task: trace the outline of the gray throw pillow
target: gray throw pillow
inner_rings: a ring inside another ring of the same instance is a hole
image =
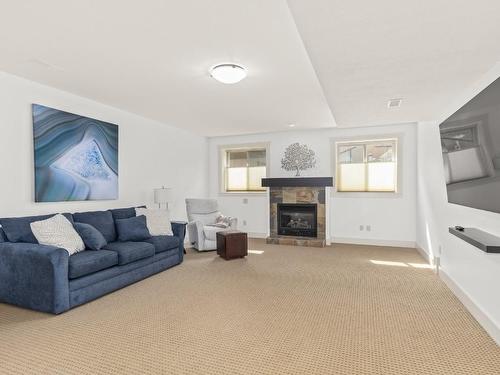
[[[82,239],[85,245],[86,249],[93,250],[99,250],[106,246],[107,242],[102,233],[98,231],[95,227],[89,224],[83,223],[78,223],[78,222],[74,224],[74,227]]]

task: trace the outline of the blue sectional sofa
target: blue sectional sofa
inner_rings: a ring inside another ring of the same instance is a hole
[[[64,214],[70,221],[91,224],[103,234],[108,243],[102,250],[85,250],[69,256],[67,251],[63,249],[39,244],[31,232],[30,223],[49,218],[53,215],[0,219],[0,301],[39,311],[58,314],[176,265],[183,262],[185,229],[186,223],[180,222],[172,222],[173,236],[155,236],[141,242],[118,242],[114,220],[135,217],[135,208],[128,208],[70,214]]]

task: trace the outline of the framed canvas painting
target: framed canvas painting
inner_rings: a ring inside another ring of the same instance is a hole
[[[118,126],[113,124],[36,104],[32,104],[33,122],[35,175],[35,202],[44,202],[77,201],[94,200],[109,200],[118,199]]]

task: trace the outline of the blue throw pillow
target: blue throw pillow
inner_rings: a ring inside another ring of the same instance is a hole
[[[115,221],[118,234],[118,241],[124,242],[127,241],[140,241],[152,238],[146,224],[146,217],[143,215],[139,216],[125,219],[119,219]]]
[[[103,235],[96,228],[89,224],[74,222],[74,227],[82,239],[85,245],[86,249],[93,250],[99,250],[108,244]]]

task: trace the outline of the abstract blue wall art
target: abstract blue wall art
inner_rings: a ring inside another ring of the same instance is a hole
[[[33,120],[35,175],[35,202],[46,202],[98,200],[105,200],[118,199],[118,126],[116,125],[70,113],[36,104],[32,104]]]

